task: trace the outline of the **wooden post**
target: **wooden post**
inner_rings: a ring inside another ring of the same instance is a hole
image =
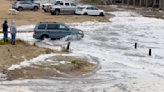
[[[124,5],[124,0],[122,0],[122,5]]]
[[[115,0],[113,1],[114,5],[116,3]]]
[[[68,50],[66,51],[69,51],[70,43],[69,41],[66,49]]]
[[[140,0],[140,7],[142,4],[142,0]]]
[[[161,11],[161,0],[159,0],[159,8]]]
[[[135,50],[137,47],[137,43],[135,43]]]
[[[129,5],[129,0],[127,0],[127,5]]]
[[[152,6],[154,9],[155,5],[156,0],[152,0]]]
[[[146,7],[148,7],[148,0],[146,0]]]
[[[151,56],[151,49],[149,49],[149,56]]]
[[[158,7],[156,8],[159,8],[159,0],[156,1],[158,2],[156,2]]]
[[[135,5],[135,0],[133,0],[133,5]]]
[[[146,6],[146,0],[144,0],[144,1],[143,5]]]
[[[161,1],[161,10],[164,10],[164,1],[162,0]]]

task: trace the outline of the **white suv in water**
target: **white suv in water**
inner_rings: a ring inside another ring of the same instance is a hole
[[[104,10],[102,10],[92,6],[78,6],[76,9],[75,13],[77,14],[84,15],[94,15],[105,16],[105,14]]]

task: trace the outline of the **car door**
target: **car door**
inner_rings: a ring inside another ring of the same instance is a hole
[[[70,8],[71,11],[74,12],[75,12],[76,8],[76,4],[75,3],[71,3]]]
[[[93,15],[99,15],[100,14],[99,9],[98,9],[94,7],[92,7],[92,11]]]
[[[85,11],[88,15],[93,15],[93,12],[92,7],[87,7]]]
[[[47,27],[47,32],[49,36],[51,39],[55,39],[60,38],[60,33],[58,29],[58,25],[53,23],[52,24],[48,24]]]
[[[25,1],[20,3],[22,4],[24,9],[31,9],[32,3],[29,1]]]
[[[28,9],[28,5],[26,1],[25,1],[21,2],[21,3],[23,7],[23,9]]]
[[[23,7],[23,9],[27,9],[28,7],[26,1],[20,1],[19,3],[19,7]]]
[[[60,11],[65,11],[64,8],[64,3],[63,2],[59,2],[61,3],[56,5],[62,6],[60,7]]]
[[[33,8],[33,3],[29,1],[27,1],[28,10],[29,9],[33,9],[34,7]]]
[[[59,26],[58,31],[60,33],[58,33],[60,37],[61,38],[65,37],[71,34],[71,32],[67,26],[63,24],[57,24],[59,25],[58,28]]]
[[[70,4],[71,3],[66,3],[68,2],[64,3],[64,11],[68,11],[66,12],[71,11]]]

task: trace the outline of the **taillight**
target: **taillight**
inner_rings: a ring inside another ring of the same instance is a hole
[[[38,32],[35,30],[34,33],[35,34]]]
[[[52,7],[49,8],[52,9]]]

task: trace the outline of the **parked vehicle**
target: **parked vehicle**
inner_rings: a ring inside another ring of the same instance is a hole
[[[39,5],[40,8],[40,4],[41,3],[37,3],[32,0],[16,0],[19,1],[29,1],[33,3],[34,4],[35,4]]]
[[[50,12],[50,9],[51,5],[43,5],[42,10],[43,8],[44,12]]]
[[[82,30],[76,29],[71,28],[66,25],[61,23],[51,22],[39,22],[41,23],[37,23],[37,25],[35,27],[34,31],[33,38],[44,40],[45,38],[58,39],[65,37],[69,35],[76,35],[81,36],[82,39],[84,36],[84,34]]]
[[[42,10],[44,10],[44,12],[50,12],[50,6],[53,4],[49,3],[51,4],[43,4],[42,6]]]
[[[75,13],[77,14],[84,15],[94,15],[105,16],[105,14],[104,10],[102,10],[92,6],[78,6],[76,9]]]
[[[60,4],[60,1],[62,0],[56,0],[58,1],[55,0],[50,3],[46,3],[42,5],[42,9],[46,12],[50,12],[50,9],[51,5],[55,5]]]
[[[61,1],[60,4],[52,5],[51,4],[50,11],[52,15],[60,15],[60,12],[64,12],[67,13],[65,12],[70,13],[74,13],[75,15],[75,11],[77,6],[75,3],[66,1]]]
[[[12,6],[12,8],[18,10],[18,11],[27,10],[31,10],[29,9],[36,11],[39,9],[39,5],[37,4],[33,4],[32,2],[28,1],[16,1]]]

